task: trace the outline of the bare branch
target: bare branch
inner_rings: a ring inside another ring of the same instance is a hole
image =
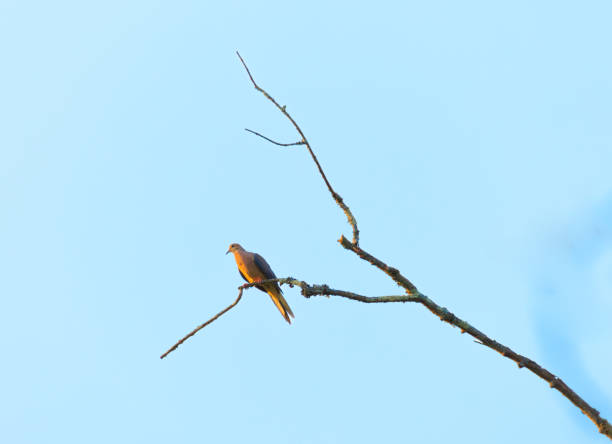
[[[359,231],[357,227],[357,222],[348,206],[344,202],[341,196],[333,189],[312,149],[303,132],[299,126],[292,117],[286,110],[286,106],[279,105],[276,100],[256,83],[248,67],[241,56],[238,51],[236,53],[245,69],[255,89],[260,92],[279,109],[292,124],[300,136],[303,143],[307,148],[318,169],[320,174],[333,198],[346,215],[347,219],[353,230],[353,243],[358,245],[359,241]]]
[[[184,342],[192,336],[196,334],[197,332],[216,320],[237,305],[242,297],[243,290],[242,286],[239,290],[238,296],[234,302],[217,314],[202,324],[197,327],[181,339],[163,354],[159,357],[162,359],[175,350]]]
[[[459,328],[462,333],[467,333],[476,339],[476,342],[496,351],[505,357],[517,363],[519,368],[525,367],[538,376],[549,383],[550,387],[557,390],[594,422],[599,431],[612,439],[612,427],[609,422],[600,416],[598,411],[591,406],[559,378],[532,360],[515,352],[511,349],[492,339],[471,325],[418,291],[416,287],[396,269],[390,266],[366,252],[343,237],[339,241],[343,247],[351,251],[389,275],[397,284],[404,288],[412,300],[421,303],[441,320]]]
[[[181,339],[163,354],[160,359],[164,358],[170,353],[177,349],[180,345],[199,331],[216,320],[237,305],[241,299],[244,290],[252,287],[270,282],[277,282],[281,285],[285,284],[291,287],[297,286],[302,289],[302,295],[307,298],[314,296],[337,296],[366,303],[408,302],[420,302],[420,296],[401,295],[369,297],[342,290],[331,289],[326,285],[310,285],[303,281],[290,277],[273,279],[244,284],[238,287],[239,293],[235,301],[216,315],[197,327]]]
[[[367,303],[388,302],[417,302],[422,304],[441,320],[459,328],[462,333],[466,333],[475,338],[476,342],[498,352],[503,356],[517,363],[519,368],[525,367],[538,376],[549,383],[550,387],[557,390],[591,419],[601,433],[612,439],[612,425],[605,419],[600,416],[599,412],[577,394],[559,378],[532,360],[515,352],[509,348],[489,337],[445,308],[440,306],[419,291],[413,283],[400,273],[398,269],[390,266],[365,251],[359,247],[359,232],[353,215],[340,196],[334,191],[324,173],[303,132],[286,110],[285,106],[281,106],[264,90],[258,86],[241,56],[237,53],[254,87],[276,106],[291,122],[298,132],[309,151],[321,175],[334,199],[344,212],[353,229],[353,238],[352,243],[343,236],[339,241],[344,248],[353,252],[361,258],[378,268],[389,276],[400,286],[405,289],[407,295],[395,296],[368,297],[345,291],[331,289],[325,285],[319,286],[311,286],[304,282],[295,280],[291,278],[276,280],[281,283],[300,286],[305,297],[317,295],[331,295],[338,296]]]
[[[251,130],[245,127],[245,131],[249,132],[262,138],[276,145],[286,147],[288,146],[305,145],[305,144],[304,140],[296,142],[292,143],[280,143],[273,140],[257,132]]]

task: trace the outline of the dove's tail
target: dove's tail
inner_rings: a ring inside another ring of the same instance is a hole
[[[274,288],[272,289],[267,289],[267,292],[270,296],[272,300],[287,322],[291,325],[291,317],[295,317],[293,313],[287,302],[281,292],[279,288]]]

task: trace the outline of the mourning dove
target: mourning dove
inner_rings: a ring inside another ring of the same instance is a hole
[[[276,276],[269,265],[263,257],[258,254],[246,251],[240,244],[232,243],[226,253],[233,252],[238,268],[239,272],[245,281],[252,283],[270,279],[276,279]],[[287,302],[283,296],[281,288],[276,281],[254,286],[264,292],[268,293],[272,300],[287,322],[291,323],[290,316],[295,317]]]

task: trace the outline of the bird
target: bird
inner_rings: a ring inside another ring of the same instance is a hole
[[[246,251],[239,243],[231,243],[226,254],[233,253],[237,264],[238,270],[243,279],[249,283],[254,283],[270,279],[276,279],[276,276],[267,262],[261,255]],[[291,325],[291,318],[295,316],[282,294],[282,290],[277,282],[270,282],[254,286],[258,289],[268,294],[287,322]]]

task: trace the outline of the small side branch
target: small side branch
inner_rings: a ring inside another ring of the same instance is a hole
[[[256,83],[248,67],[238,51],[236,53],[245,69],[255,89],[260,92],[279,109],[292,124],[300,136],[302,141],[294,144],[301,144],[305,145],[317,167],[320,174],[333,198],[346,215],[347,219],[353,230],[353,243],[359,244],[359,231],[357,227],[357,222],[350,209],[344,202],[342,197],[333,189],[322,168],[309,143],[300,127],[287,111],[286,106],[282,106],[268,93]],[[254,133],[269,141],[278,145],[285,146],[285,145],[277,143],[259,134]]]
[[[247,128],[245,128],[245,131],[249,132],[266,140],[276,145],[285,147],[292,146],[301,145],[305,145],[305,144],[304,140],[296,142],[292,143],[280,143],[273,140],[259,133],[254,131]]]
[[[216,320],[224,314],[230,310],[238,304],[242,297],[243,292],[243,288],[240,288],[238,295],[235,301],[216,315],[211,318],[207,321],[197,327],[181,339],[163,354],[159,357],[162,359],[175,350],[184,342],[199,331],[208,325]]]
[[[297,286],[301,288],[301,293],[304,297],[309,298],[313,296],[336,296],[365,303],[381,303],[404,302],[421,302],[421,295],[400,295],[378,296],[366,296],[343,290],[334,289],[325,284],[321,285],[311,285],[305,282],[289,277],[290,278],[271,279],[263,282],[277,282],[281,285],[286,284],[292,287]]]

